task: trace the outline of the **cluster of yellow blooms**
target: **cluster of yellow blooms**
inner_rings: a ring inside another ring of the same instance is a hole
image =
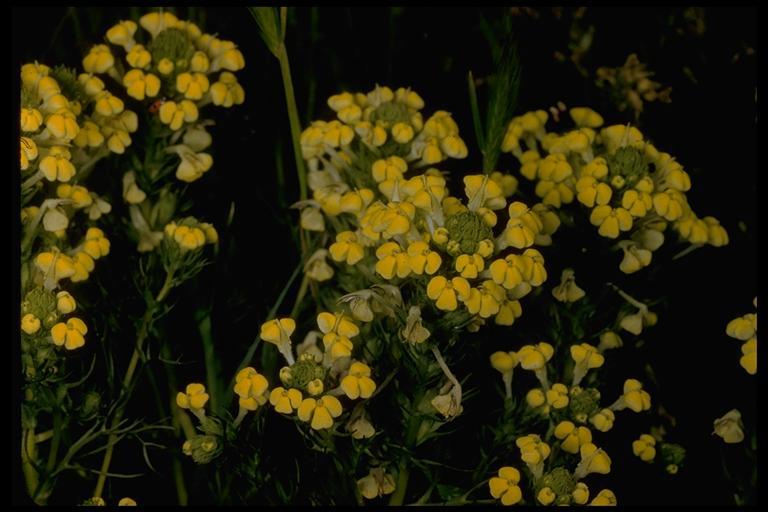
[[[543,110],[527,113],[512,119],[503,141],[502,150],[513,154],[521,164],[520,173],[527,179],[535,182],[535,192],[544,205],[559,209],[565,205],[577,202],[590,209],[589,222],[597,228],[600,235],[612,239],[618,239],[626,234],[614,247],[623,251],[624,256],[620,266],[622,272],[633,273],[649,265],[654,251],[664,243],[664,232],[670,223],[682,239],[694,244],[708,244],[719,247],[729,243],[727,232],[713,216],[699,218],[691,208],[685,194],[691,187],[690,177],[672,156],[655,148],[636,127],[615,125],[602,128],[604,119],[596,112],[583,106],[569,110],[576,128],[561,134],[545,130],[549,115]]]
[[[730,337],[744,342],[741,349],[743,355],[740,359],[740,365],[751,375],[757,374],[757,313],[750,313],[734,319],[729,322],[726,328],[726,333]],[[757,306],[757,297],[753,302],[755,309]]]
[[[53,68],[34,62],[21,67],[20,148],[20,166],[22,174],[22,312],[21,325],[26,373],[31,376],[56,354],[49,348],[51,344],[73,350],[83,346],[88,329],[82,319],[71,315],[77,309],[77,303],[71,292],[60,290],[62,282],[78,283],[86,280],[95,268],[95,262],[110,253],[110,242],[103,231],[91,224],[111,210],[111,204],[81,184],[94,164],[111,152],[119,154],[130,141],[130,133],[137,129],[136,113],[124,109],[123,103],[104,88],[104,84],[89,81],[88,75],[78,75],[63,67]],[[39,206],[29,204],[40,200]]]
[[[252,367],[243,368],[236,376],[234,390],[238,397],[239,411],[234,425],[239,425],[249,411],[255,411],[268,402],[276,412],[289,416],[294,415],[315,430],[331,429],[342,415],[344,408],[338,397],[346,396],[349,400],[370,399],[378,387],[372,376],[372,370],[366,362],[352,359],[353,341],[360,331],[354,320],[342,313],[321,312],[317,317],[318,331],[309,332],[303,343],[297,346],[294,354],[291,337],[296,327],[295,321],[289,317],[268,321],[261,326],[260,338],[276,346],[288,364],[278,372],[281,385],[270,388],[267,378]],[[177,403],[182,409],[188,409],[205,424],[204,406],[209,398],[202,384],[193,383],[187,386],[185,393],[178,392]],[[356,439],[369,438],[375,433],[362,408],[355,408],[344,428]],[[196,445],[194,439],[185,444],[185,451],[199,462],[208,462],[210,458],[199,452],[214,453],[218,444],[215,439],[208,439],[206,444]],[[317,345],[317,339],[322,336],[323,351]]]
[[[508,400],[511,396],[512,375],[516,366],[533,372],[541,386],[531,389],[526,395],[527,404],[534,414],[539,414],[548,419],[551,426],[545,440],[535,433],[517,438],[515,442],[530,472],[536,500],[543,505],[587,504],[590,490],[580,480],[591,473],[607,474],[610,470],[611,461],[607,454],[593,443],[592,429],[605,433],[613,428],[616,413],[626,408],[638,413],[650,409],[652,399],[637,379],[627,379],[621,395],[608,408],[600,405],[601,393],[597,388],[580,386],[589,371],[603,366],[605,361],[604,350],[611,347],[596,347],[587,343],[574,344],[569,347],[571,380],[569,386],[562,382],[550,383],[547,364],[555,354],[553,346],[545,341],[532,345],[525,345],[517,351],[498,351],[489,356],[492,367],[501,373]],[[520,472],[511,466],[499,469],[499,475],[488,481],[493,498],[500,498],[503,504],[512,505],[522,500],[522,492],[519,487]],[[572,472],[559,465],[545,472],[545,463],[551,451],[549,442],[558,442],[560,451],[579,457],[579,461]],[[616,504],[616,498],[610,490],[603,490],[593,499],[591,504]],[[634,444],[633,449],[644,460],[652,460],[655,453]]]
[[[643,110],[644,102],[659,101],[665,103],[670,103],[671,87],[662,88],[661,84],[650,79],[655,74],[648,70],[646,64],[640,62],[635,53],[629,55],[623,65],[615,68],[605,67],[598,68],[596,72],[596,82],[599,87],[604,87],[608,89],[619,110],[623,111],[629,107],[634,111],[637,119]]]
[[[468,151],[450,114],[440,110],[424,121],[421,113],[424,103],[418,94],[403,87],[395,91],[379,85],[367,94],[347,92],[332,96],[327,103],[337,114],[337,121],[315,121],[301,135],[302,151],[310,166],[309,181],[314,199],[301,203],[303,228],[313,231],[331,231],[331,241],[326,254],[341,266],[351,266],[374,282],[403,285],[407,280],[422,288],[438,310],[448,312],[465,309],[476,329],[491,317],[497,324],[510,325],[523,313],[518,300],[547,279],[543,258],[533,244],[546,245],[559,224],[557,216],[544,204],[506,203],[517,187],[517,179],[499,172],[463,177],[466,204],[449,193],[445,176],[433,166],[448,158],[464,158]],[[494,232],[501,210],[509,213],[497,236]],[[322,273],[321,279],[329,279],[333,270]],[[356,318],[371,322],[372,315]],[[420,321],[420,309],[412,318]],[[308,275],[318,279],[317,271]],[[358,293],[358,304],[364,298]]]
[[[200,179],[213,166],[213,158],[206,150],[213,141],[206,129],[214,121],[201,118],[201,108],[210,104],[227,108],[244,103],[245,94],[234,73],[245,67],[244,57],[234,43],[204,33],[192,22],[181,20],[169,12],[152,12],[141,17],[138,24],[130,20],[121,21],[106,31],[106,40],[120,50],[103,43],[93,46],[82,62],[89,81],[102,84],[99,75],[107,75],[123,87],[127,96],[144,104],[149,116],[148,128],[155,136],[160,151],[144,148],[151,161],[142,168],[128,171],[123,175],[123,200],[128,203],[132,224],[137,234],[139,252],[151,251],[158,247],[163,237],[162,229],[170,220],[177,200],[165,187],[157,194],[149,188],[162,175],[175,169],[175,177],[186,184]],[[168,154],[178,157],[168,170]],[[137,32],[140,25],[148,34]]]

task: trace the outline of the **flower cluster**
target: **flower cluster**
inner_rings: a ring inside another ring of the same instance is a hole
[[[754,376],[757,372],[757,313],[750,313],[734,319],[729,322],[726,328],[726,334],[730,337],[744,342],[741,347],[742,355],[739,362],[746,372]],[[752,304],[757,308],[757,297]]]
[[[690,207],[685,193],[692,187],[690,177],[672,156],[655,148],[636,127],[615,125],[602,128],[603,117],[589,108],[579,107],[569,110],[576,127],[564,133],[547,132],[546,125],[549,115],[544,111],[528,112],[511,120],[501,150],[512,153],[520,162],[520,173],[535,184],[535,192],[545,206],[560,209],[571,203],[578,203],[589,209],[589,220],[601,236],[618,241],[614,248],[624,251],[620,267],[622,272],[633,273],[649,265],[653,254],[664,242],[664,232],[670,224],[681,238],[692,244],[708,244],[718,247],[729,243],[727,232],[713,216],[699,218]]]
[[[234,43],[202,32],[194,23],[180,19],[168,12],[152,12],[141,17],[138,22],[124,19],[106,31],[107,43],[93,46],[83,60],[89,82],[100,83],[108,77],[124,90],[128,102],[143,102],[142,113],[146,118],[146,129],[152,134],[150,147],[145,148],[144,164],[126,171],[123,176],[123,199],[129,206],[130,218],[139,252],[153,251],[161,243],[163,227],[173,219],[179,197],[160,178],[172,172],[180,182],[190,183],[199,179],[213,167],[213,157],[207,151],[213,139],[206,129],[214,121],[200,117],[203,107],[210,104],[227,108],[244,103],[245,94],[234,73],[245,67],[244,57]]]
[[[551,383],[552,361],[556,349],[546,341],[523,346],[516,351],[501,351],[493,353],[490,358],[491,366],[502,374],[508,400],[512,399],[511,388],[513,371],[516,367],[533,372],[540,385],[528,391],[525,397],[529,413],[544,419],[544,423],[534,421],[534,425],[549,426],[545,437],[532,433],[514,439],[522,460],[527,466],[536,502],[545,505],[587,504],[590,490],[581,480],[591,473],[610,473],[611,458],[594,444],[593,431],[606,432],[612,429],[616,418],[615,412],[627,409],[637,412],[647,411],[651,405],[650,396],[640,381],[631,378],[625,381],[622,394],[609,406],[601,405],[601,393],[595,386],[581,382],[595,382],[588,375],[590,371],[602,367],[605,362],[604,349],[585,343],[573,344],[568,348],[569,356],[563,366],[567,369],[560,382]],[[518,503],[524,498],[518,485],[521,476],[516,468],[504,467],[489,483],[491,495],[506,505]],[[652,460],[656,453],[645,435],[633,445],[634,452],[644,460]],[[605,489],[593,499],[591,504],[616,504],[616,499],[611,491]],[[576,464],[573,470],[566,469],[569,464]],[[570,384],[565,384],[566,378],[570,373]],[[555,445],[557,457],[551,457]]]
[[[450,194],[446,176],[433,166],[448,158],[464,158],[468,151],[450,114],[441,110],[423,121],[423,100],[413,91],[378,86],[367,94],[340,93],[327,101],[339,118],[330,122],[316,121],[301,134],[302,151],[310,166],[309,183],[314,198],[302,203],[302,226],[307,230],[327,232],[332,239],[326,253],[342,269],[364,275],[371,284],[393,284],[403,288],[412,284],[422,290],[413,295],[428,297],[440,313],[456,312],[471,318],[475,329],[491,318],[498,324],[510,325],[523,313],[519,300],[547,279],[543,257],[533,244],[547,245],[547,237],[556,230],[560,222],[545,204],[530,206],[518,201],[506,203],[517,187],[516,178],[497,172],[487,175],[467,175],[463,180],[466,202]],[[425,303],[407,303],[421,310]]]
[[[654,73],[647,70],[646,64],[640,62],[637,55],[633,53],[628,56],[624,64],[618,68],[601,67],[596,70],[596,82],[598,86],[608,89],[612,99],[620,111],[624,111],[629,107],[638,118],[643,109],[645,102],[659,101],[665,103],[670,103],[671,87],[662,88],[661,84],[650,79]]]
[[[96,261],[109,254],[111,244],[103,231],[94,225],[102,215],[111,211],[111,204],[85,186],[88,174],[95,164],[111,152],[120,153],[123,144],[137,128],[136,115],[130,111],[100,83],[90,83],[86,76],[63,67],[52,68],[36,62],[21,66],[20,145],[22,239],[22,312],[21,325],[24,366],[27,376],[32,377],[57,359],[55,347],[73,350],[84,346],[88,328],[77,312],[77,301],[70,291],[62,289],[65,282],[70,283],[68,287],[87,280],[95,269]]]

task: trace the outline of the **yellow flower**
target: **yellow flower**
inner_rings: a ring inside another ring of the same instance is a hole
[[[393,476],[384,472],[383,468],[371,468],[368,475],[357,481],[357,486],[361,495],[367,499],[372,499],[393,493],[395,489],[395,480]]]
[[[88,147],[95,148],[101,145],[104,141],[104,137],[98,125],[90,121],[85,121],[84,123],[73,140],[74,144],[81,148]]]
[[[268,321],[261,325],[260,336],[262,340],[272,343],[278,346],[289,345],[291,342],[290,336],[294,332],[296,325],[294,320],[290,318],[282,318]]]
[[[70,278],[73,283],[83,281],[88,279],[89,273],[93,271],[95,267],[95,264],[93,258],[83,251],[79,251],[72,259],[71,264],[74,270],[74,274]]]
[[[529,391],[526,395],[526,401],[530,408],[538,408],[546,403],[546,397],[543,390],[540,388],[534,388]]]
[[[481,207],[485,207],[495,211],[504,208],[506,203],[501,187],[486,175],[470,175],[464,177],[463,181],[465,185],[465,193],[468,199],[468,206],[471,211],[475,211]]]
[[[376,251],[378,261],[375,266],[376,272],[389,281],[396,275],[401,278],[408,276],[411,271],[411,267],[408,255],[397,242],[387,242],[379,247]]]
[[[600,334],[600,342],[597,348],[601,352],[609,349],[618,348],[624,345],[623,344],[622,341],[618,334],[612,331],[607,331]]]
[[[125,74],[123,78],[123,84],[126,88],[127,94],[133,98],[141,101],[148,97],[155,97],[159,92],[161,83],[157,76],[150,73],[145,75],[140,69],[132,69]]]
[[[210,71],[213,72],[223,69],[234,72],[243,69],[245,66],[244,58],[240,50],[236,49],[232,43],[228,41],[228,43],[232,46],[213,58],[210,67]]]
[[[342,379],[340,386],[346,395],[351,399],[363,398],[364,399],[370,398],[377,386],[375,382],[370,378],[371,370],[365,363],[355,361],[350,367],[348,375]]]
[[[597,205],[605,205],[609,203],[612,196],[612,189],[608,184],[598,181],[594,176],[582,174],[582,177],[576,182],[577,200],[586,206],[591,208]]]
[[[176,400],[177,406],[183,409],[198,410],[202,409],[209,400],[209,396],[205,391],[205,386],[200,383],[191,383],[187,385],[184,393],[180,392],[177,395]]]
[[[118,503],[118,506],[137,506],[137,502],[129,497],[125,497],[121,499],[120,499]]]
[[[592,442],[592,434],[587,427],[578,427],[569,421],[561,421],[555,428],[555,437],[560,439],[560,448],[569,453],[579,453],[579,447]]]
[[[481,271],[483,271],[485,266],[483,258],[478,254],[474,254],[470,255],[466,254],[460,254],[456,260],[455,265],[455,269],[460,273],[462,277],[470,279],[476,278]]]
[[[592,506],[615,506],[617,503],[616,497],[612,491],[608,489],[605,489],[600,491],[590,504]]]
[[[530,264],[530,260],[519,255],[515,254],[510,254],[504,259],[500,259],[493,261],[489,267],[491,277],[495,283],[502,285],[505,289],[510,290],[521,284],[524,280],[524,276],[529,275],[530,272],[528,268]]]
[[[353,420],[346,425],[346,429],[354,439],[364,439],[372,437],[375,433],[375,430],[373,426],[366,418],[361,416]]]
[[[716,247],[720,247],[729,244],[729,238],[727,232],[724,227],[722,227],[717,219],[710,216],[702,218],[707,225],[708,233],[708,243]]]
[[[140,25],[151,34],[153,39],[161,32],[166,29],[176,27],[179,21],[177,17],[171,13],[166,11],[161,12],[151,12],[141,17],[139,21]]]
[[[212,224],[203,222],[204,223],[199,223],[198,227],[205,233],[206,243],[217,244],[219,239],[218,232]]]
[[[134,42],[134,38],[133,37],[137,29],[136,23],[130,20],[122,20],[107,30],[106,36],[108,41],[113,44],[125,47],[126,48]]]
[[[386,239],[407,233],[411,227],[411,221],[414,217],[416,210],[415,206],[410,203],[404,202],[396,203],[391,201],[386,205],[380,202],[376,202],[367,209],[360,222],[363,229],[363,233],[370,238],[376,240],[380,234]]]
[[[324,390],[324,385],[322,379],[314,379],[307,383],[306,388],[308,392],[311,396],[316,396],[321,394]]]
[[[136,44],[130,49],[126,55],[126,60],[132,68],[147,69],[152,61],[151,53],[146,50],[144,46],[140,44]]]
[[[302,402],[302,393],[297,389],[291,388],[286,390],[282,387],[276,387],[271,392],[269,398],[270,404],[272,404],[277,412],[285,414],[292,414],[293,410],[298,409]]]
[[[21,108],[20,113],[20,127],[23,132],[36,132],[42,124],[43,120],[43,117],[39,110],[35,108]]]
[[[590,108],[584,107],[574,107],[569,110],[569,114],[577,126],[583,126],[591,128],[599,128],[604,122],[602,116]]]
[[[590,216],[590,222],[595,226],[599,226],[598,233],[602,236],[615,239],[619,236],[620,231],[628,231],[632,226],[632,218],[629,212],[623,208],[613,208],[608,205],[601,205],[594,208]]]
[[[21,320],[21,328],[25,333],[30,335],[34,334],[39,331],[41,324],[40,320],[32,313],[28,313],[23,316]]]
[[[515,467],[505,466],[498,470],[498,477],[494,477],[489,480],[489,487],[491,495],[496,499],[500,499],[502,504],[506,506],[513,505],[519,502],[522,498],[522,492],[518,484],[520,480],[520,473]]]
[[[175,67],[174,63],[170,59],[166,58],[162,58],[157,64],[157,69],[160,74],[165,75],[170,75],[173,71]]]
[[[359,334],[359,327],[348,317],[341,313],[334,314],[327,312],[321,312],[317,317],[317,323],[320,330],[323,334],[323,343],[326,351],[330,353],[332,358],[336,359],[341,357],[350,356],[353,346],[351,339]]]
[[[448,281],[444,276],[435,276],[429,282],[427,286],[427,294],[429,298],[436,301],[436,307],[441,310],[446,311],[453,311],[458,308],[457,295],[459,300],[464,301],[468,299],[470,294],[470,285],[463,277],[455,277]]]
[[[542,505],[547,506],[554,502],[556,495],[553,490],[549,487],[544,487],[540,489],[537,495],[537,499]]]
[[[326,249],[318,249],[309,257],[304,267],[305,276],[315,281],[320,282],[329,280],[334,274],[333,268],[329,265],[326,260],[328,252]]]
[[[520,249],[528,247],[534,244],[535,238],[543,228],[543,222],[534,211],[521,202],[513,202],[508,209],[510,218],[504,232],[504,237],[507,244],[512,247]]]
[[[649,463],[653,461],[656,455],[656,450],[655,448],[656,442],[655,438],[647,434],[642,434],[638,440],[633,441],[632,446],[633,453],[642,460]]]
[[[78,134],[80,129],[76,121],[75,114],[68,109],[63,109],[47,116],[45,122],[46,128],[53,137],[68,141],[74,139]],[[115,99],[121,105],[120,99]]]
[[[81,320],[77,318],[70,318],[66,323],[60,322],[53,326],[51,330],[51,336],[54,344],[58,346],[64,345],[67,350],[73,350],[82,346],[85,344],[84,336],[88,331],[86,324]]]
[[[519,362],[522,368],[529,370],[536,370],[544,367],[547,361],[551,359],[554,353],[554,348],[549,343],[541,342],[536,345],[524,345],[517,353]]]
[[[673,189],[669,189],[665,191],[657,193],[653,196],[653,206],[656,213],[668,221],[674,221],[682,217],[688,207],[684,195],[678,191]]]
[[[353,231],[344,231],[336,234],[336,242],[329,247],[329,251],[333,260],[339,262],[345,261],[349,265],[354,265],[360,261],[364,256],[364,247],[358,243],[357,237]]]
[[[506,199],[514,194],[518,187],[518,180],[512,174],[503,174],[498,171],[496,171],[490,174],[490,178],[502,189],[502,194]]]
[[[618,410],[628,408],[635,412],[640,412],[650,409],[651,403],[651,399],[649,394],[643,390],[643,386],[641,382],[635,379],[626,379],[624,386],[624,394],[619,399],[616,406],[612,406],[611,409]]]
[[[579,505],[585,505],[589,498],[589,490],[587,486],[582,482],[578,482],[575,488],[572,493],[573,502]]]
[[[87,56],[83,58],[82,64],[85,71],[89,73],[103,73],[109,70],[114,64],[114,59],[108,46],[103,44],[92,46]]]
[[[521,174],[529,180],[533,180],[537,178],[539,165],[541,161],[540,154],[535,150],[528,150],[521,155],[520,160],[521,166],[520,170]]]
[[[62,146],[53,146],[45,157],[40,161],[39,168],[49,182],[55,181],[68,182],[75,174],[75,170],[74,165],[70,162],[71,154],[68,149]]]
[[[196,105],[192,102],[188,100],[183,100],[179,103],[168,101],[164,102],[160,108],[159,115],[161,122],[168,125],[172,131],[176,131],[180,129],[185,122],[190,123],[198,120],[198,110]]]
[[[756,336],[757,332],[757,318],[756,314],[747,314],[732,320],[727,325],[726,330],[726,334],[730,337],[743,341],[745,341]]]
[[[643,139],[643,135],[636,127],[632,126],[627,127],[623,125],[612,125],[601,130],[599,134],[609,153],[614,153],[620,147],[628,146],[637,147],[642,147]]]
[[[76,271],[73,261],[66,255],[61,253],[54,247],[51,252],[45,252],[38,254],[35,260],[35,264],[40,271],[45,275],[46,282],[50,282],[51,286],[45,286],[49,289],[54,288],[56,283],[60,280],[73,276]]]
[[[252,367],[247,367],[238,372],[234,389],[235,393],[239,396],[239,406],[248,410],[253,411],[266,402],[267,398],[268,381],[264,376],[260,374]]]
[[[743,355],[740,359],[740,365],[751,375],[755,375],[757,371],[757,338],[753,338],[742,344],[741,350]]]
[[[554,409],[561,409],[567,406],[569,402],[568,388],[563,383],[556,383],[549,389],[545,393],[548,405]]]
[[[622,207],[628,211],[633,217],[637,218],[644,217],[653,207],[653,201],[651,195],[648,193],[630,189],[625,191],[622,197]]]
[[[209,69],[210,63],[209,59],[205,52],[200,51],[196,51],[193,55],[190,60],[190,70],[194,72],[202,73],[206,73]]]
[[[110,242],[104,235],[103,231],[98,228],[92,227],[87,230],[83,247],[83,251],[91,257],[96,260],[109,254],[110,250]]]
[[[742,442],[744,438],[743,427],[740,410],[733,409],[720,418],[715,420],[713,433],[721,437],[726,443],[731,444]]]
[[[326,395],[319,399],[309,398],[304,399],[300,405],[297,413],[300,420],[306,422],[312,421],[310,425],[314,430],[320,430],[329,428],[333,426],[333,418],[339,417],[342,412],[342,406],[338,399],[331,395]]]
[[[471,314],[479,314],[481,318],[488,318],[499,313],[501,304],[505,299],[505,290],[491,280],[485,280],[479,288],[472,288],[470,291],[470,296],[465,300],[465,304],[468,310]]]
[[[575,363],[573,374],[573,386],[578,385],[588,370],[601,367],[604,363],[605,357],[599,353],[597,348],[586,343],[578,345],[571,345],[570,350],[571,356]]]
[[[523,267],[526,272],[523,276],[528,283],[533,286],[539,286],[545,282],[547,278],[547,273],[544,264],[544,260],[542,255],[537,249],[529,248],[524,251],[522,256],[528,260],[526,264]]]
[[[365,188],[347,192],[341,197],[340,204],[341,210],[346,213],[352,213],[359,216],[370,204],[374,198],[374,191]]]
[[[581,460],[574,473],[574,477],[580,479],[592,473],[605,474],[610,473],[611,465],[611,458],[602,450],[590,442],[581,446],[579,450],[581,456]]]
[[[552,294],[555,299],[561,302],[565,302],[569,303],[574,302],[584,297],[585,293],[575,282],[575,272],[569,268],[563,270],[561,277],[561,283],[552,290]]]
[[[75,311],[76,307],[76,303],[74,297],[70,293],[65,291],[57,292],[56,299],[57,297],[57,309],[60,313],[65,315]]]
[[[521,459],[529,465],[537,465],[543,462],[549,455],[551,451],[549,445],[542,441],[538,435],[534,434],[530,434],[516,439],[516,444],[520,450],[521,454]]]
[[[179,166],[177,168],[175,175],[178,179],[187,183],[194,182],[205,174],[211,167],[213,163],[213,159],[210,154],[201,152],[197,153],[187,146],[182,144],[167,148],[166,151],[172,152],[176,152],[180,158]]]
[[[107,91],[103,91],[94,96],[95,105],[94,109],[97,114],[106,117],[111,117],[120,114],[124,109],[124,104],[122,100]]]
[[[499,311],[495,317],[494,322],[499,325],[504,325],[506,326],[513,325],[515,319],[522,315],[522,308],[520,302],[517,300],[512,300],[504,296],[499,306]]]
[[[619,267],[621,271],[628,274],[636,272],[651,264],[652,256],[651,251],[641,247],[633,241],[623,240],[617,245],[624,251],[624,256]]]
[[[190,73],[180,73],[176,78],[176,90],[184,95],[185,98],[189,100],[200,100],[209,89],[210,85],[209,81],[206,75],[202,73]]]
[[[377,183],[380,183],[386,181],[392,181],[403,178],[403,174],[407,171],[408,167],[407,163],[401,158],[397,156],[392,156],[385,159],[381,159],[374,162],[371,168],[372,176]]]
[[[409,266],[412,272],[417,275],[427,274],[428,275],[433,275],[439,270],[442,260],[439,253],[431,250],[428,244],[422,241],[417,241],[411,243],[408,247],[407,252],[408,256]]]
[[[511,372],[517,365],[518,361],[516,353],[512,351],[505,352],[503,351],[497,351],[490,356],[490,360],[492,367],[503,374],[507,372]]]

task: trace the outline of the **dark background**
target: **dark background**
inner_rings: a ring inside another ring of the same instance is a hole
[[[733,408],[741,409],[748,434],[756,427],[756,379],[739,367],[740,343],[725,336],[725,326],[731,318],[753,311],[752,300],[757,294],[757,162],[756,55],[745,55],[745,48],[756,48],[757,11],[753,8],[702,8],[705,30],[699,35],[686,20],[685,8],[640,9],[589,7],[581,23],[595,25],[594,44],[582,63],[592,74],[598,66],[620,66],[633,51],[656,73],[654,80],[673,87],[671,104],[647,103],[640,128],[659,148],[676,156],[691,176],[693,186],[687,197],[698,216],[717,216],[730,235],[730,244],[723,248],[704,247],[675,262],[669,259],[682,248],[668,230],[667,243],[653,258],[658,269],[627,277],[619,275],[617,253],[581,254],[579,246],[600,243],[599,237],[567,241],[555,235],[555,247],[543,250],[550,277],[545,287],[555,286],[563,266],[576,267],[578,283],[589,292],[602,290],[610,279],[639,299],[665,299],[655,307],[660,323],[642,336],[642,360],[652,362],[657,385],[650,384],[654,405],[661,403],[678,422],[668,430],[668,441],[682,443],[689,453],[683,470],[671,477],[631,456],[631,441],[659,422],[627,411],[618,414],[616,431],[596,438],[614,460],[612,475],[590,479],[595,495],[603,483],[615,491],[621,504],[732,504],[733,487],[722,478],[721,453],[748,475],[750,470],[738,447],[711,436],[713,420]],[[262,321],[300,259],[294,242],[297,214],[286,207],[299,198],[279,67],[258,36],[257,26],[245,8],[176,9],[182,19],[188,14],[207,32],[235,41],[245,56],[246,68],[237,75],[247,94],[244,106],[214,112],[213,169],[186,191],[195,201],[194,213],[222,227],[233,204],[235,213],[231,227],[220,229],[222,250],[214,266],[183,294],[213,305],[213,333],[224,376],[230,376],[255,336]],[[481,158],[471,124],[466,77],[468,69],[481,79],[493,73],[490,47],[481,27],[481,16],[492,23],[510,11],[500,8],[407,8],[292,8],[287,41],[301,122],[331,118],[324,99],[341,90],[368,92],[376,84],[412,87],[424,98],[426,116],[438,109],[451,111],[470,150],[468,159],[444,165],[458,184],[462,175],[481,170]],[[567,62],[557,62],[554,51],[566,53],[572,9],[564,9],[560,19],[542,7],[537,21],[520,15],[513,22],[523,69],[517,114],[563,102],[569,106],[588,105],[603,114],[607,124],[633,122],[631,114],[618,112],[605,94]],[[22,62],[64,63],[75,68],[91,45],[99,42],[110,25],[131,15],[127,8],[14,8],[12,52]],[[199,336],[189,318],[199,304],[181,299],[173,311],[171,334],[183,341],[185,365],[180,370],[180,382],[200,380],[203,367]],[[130,495],[142,503],[174,503],[171,478],[160,475],[113,483],[115,496]],[[640,359],[609,354],[605,371],[617,391],[630,368],[644,382]],[[489,334],[474,345],[474,374],[487,375],[487,354],[504,346],[501,337]],[[515,327],[535,335],[537,318],[523,303],[524,315]],[[78,501],[61,486],[51,503]],[[507,155],[499,161],[500,170],[517,171],[517,163]],[[127,298],[114,298],[113,307],[137,307]],[[288,314],[295,290],[278,312]],[[120,172],[110,178],[119,189]],[[480,86],[481,106],[487,92]],[[274,170],[282,165],[284,179]],[[98,279],[117,280],[119,274]]]

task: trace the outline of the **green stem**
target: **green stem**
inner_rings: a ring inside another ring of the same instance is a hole
[[[289,60],[287,50],[283,42],[277,47],[277,57],[280,63],[281,72],[284,88],[292,138],[300,191],[300,200],[306,200],[307,194],[306,171],[300,145],[300,123],[293,85],[290,70]]]
[[[23,473],[28,493],[30,497],[34,497],[39,485],[39,479],[38,474],[32,462],[36,455],[36,445],[34,429],[25,429],[22,433],[21,453]]]
[[[61,439],[61,415],[57,410],[53,416],[53,430],[54,434],[49,453],[48,461],[46,466],[46,470],[48,473],[52,472],[55,466]]]
[[[167,272],[167,276],[162,288],[155,298],[153,303],[149,305],[145,313],[138,333],[134,350],[123,380],[121,393],[128,393],[141,355],[144,343],[149,333],[149,328],[155,312],[160,303],[165,299],[173,287],[173,270]],[[93,493],[93,497],[101,497],[111,462],[114,448],[118,437],[116,433],[112,433],[109,437],[98,479]],[[117,429],[122,419],[129,396],[125,399],[116,411],[112,423],[112,430]]]
[[[409,466],[410,454],[408,453],[415,443],[422,421],[414,415],[411,415],[407,424],[405,444],[406,451],[401,455],[400,461],[398,467],[398,476],[395,489],[389,501],[390,506],[396,505],[398,506],[403,504],[410,475],[410,470]]]

